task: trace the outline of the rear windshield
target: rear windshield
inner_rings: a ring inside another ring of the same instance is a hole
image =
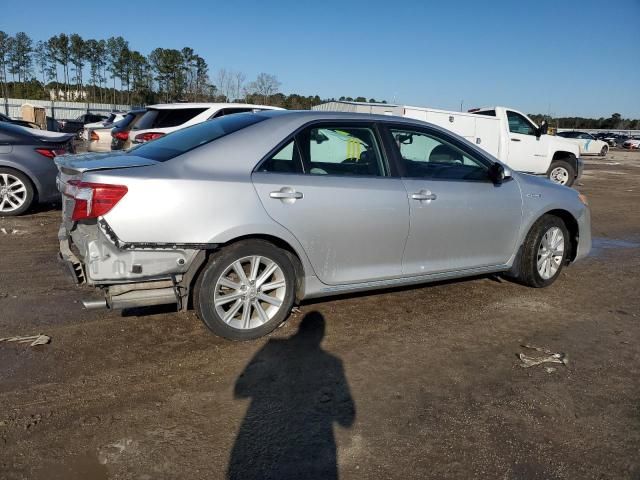
[[[146,129],[172,127],[181,125],[185,123],[206,110],[206,108],[179,108],[177,109],[154,109],[148,110],[136,124],[134,129]]]
[[[485,110],[481,111],[478,111],[470,112],[479,115],[490,116],[495,117],[496,115],[496,111],[494,110]]]
[[[242,113],[207,121],[172,133],[163,137],[150,141],[130,150],[129,154],[146,158],[161,162],[169,160],[229,134],[233,133],[249,126],[265,120],[267,117],[257,115],[249,113]]]

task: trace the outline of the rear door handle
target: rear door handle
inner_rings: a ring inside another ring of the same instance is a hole
[[[511,141],[516,142],[520,142],[521,140],[517,138],[511,138]]]
[[[422,201],[427,201],[429,202],[437,199],[437,195],[428,191],[426,191],[422,190],[422,191],[415,193],[410,194],[410,198],[415,200]]]

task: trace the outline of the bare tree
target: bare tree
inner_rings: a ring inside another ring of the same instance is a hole
[[[242,71],[238,71],[233,73],[233,77],[234,99],[239,100],[241,99],[244,100],[244,88],[244,84],[246,80],[246,76]]]
[[[247,91],[250,93],[261,96],[263,104],[267,104],[270,97],[277,92],[281,84],[275,75],[264,73],[260,73],[256,79],[247,86]]]
[[[231,101],[233,85],[232,77],[230,72],[223,68],[218,70],[216,77],[216,86],[218,91],[220,95],[226,97],[227,101]]]

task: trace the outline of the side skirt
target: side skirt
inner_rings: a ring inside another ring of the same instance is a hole
[[[430,283],[438,281],[446,280],[507,271],[512,267],[507,264],[498,265],[431,274],[374,281],[331,286],[323,283],[315,276],[305,278],[305,290],[304,299],[308,299],[348,293],[382,289],[395,287]]]

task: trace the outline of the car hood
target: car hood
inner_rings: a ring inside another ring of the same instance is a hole
[[[127,168],[146,166],[157,164],[157,161],[138,156],[132,155],[124,151],[120,152],[96,153],[89,153],[74,155],[64,155],[55,158],[55,162],[61,172],[73,174],[83,173],[88,171]]]

